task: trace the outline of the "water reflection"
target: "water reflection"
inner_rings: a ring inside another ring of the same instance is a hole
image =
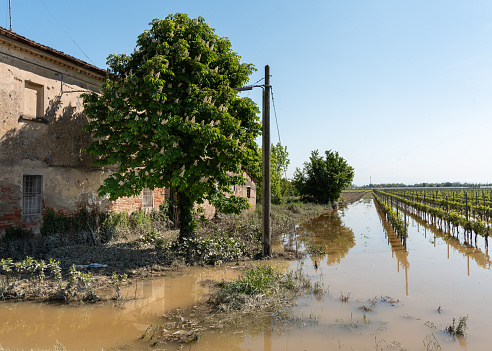
[[[190,269],[186,275],[174,277],[132,281],[132,285],[125,287],[122,291],[125,301],[117,306],[112,303],[79,306],[20,302],[16,303],[0,303],[0,347],[12,349],[23,349],[28,348],[51,349],[59,342],[68,349],[80,349],[80,344],[85,349],[96,349],[116,347],[118,345],[135,343],[149,325],[160,321],[160,316],[173,308],[190,306],[210,291],[209,280],[231,279],[239,275],[239,269],[217,269]],[[140,342],[134,349],[141,349],[142,345]],[[112,292],[106,292],[110,296]]]
[[[345,226],[338,211],[329,211],[303,225],[299,229],[299,233],[305,237],[307,242],[313,252],[318,253],[312,257],[313,265],[317,265],[317,260],[326,260],[327,265],[339,264],[351,248],[355,246],[355,237],[352,229]]]
[[[398,264],[398,272],[400,266],[405,269],[407,269],[411,266],[408,260],[408,252],[405,248],[400,239],[397,235],[393,229],[391,225],[386,219],[384,212],[378,207],[380,206],[375,205],[378,214],[386,236],[389,244],[391,245],[392,251],[393,256],[396,257]]]
[[[391,245],[392,253],[392,257],[395,257],[397,261],[397,271],[399,274],[401,266],[405,271],[405,288],[406,296],[409,296],[408,269],[410,268],[410,264],[408,260],[408,255],[409,253],[406,249],[400,238],[394,230],[390,223],[388,222],[384,213],[379,206],[375,204],[376,209],[382,225],[389,244]]]
[[[471,245],[467,242],[461,242],[458,235],[455,236],[432,225],[430,225],[419,217],[415,215],[411,215],[413,220],[417,223],[418,229],[419,231],[422,226],[424,230],[424,236],[427,237],[427,232],[430,232],[433,236],[433,240],[432,242],[435,247],[436,243],[436,238],[442,239],[447,245],[447,259],[450,259],[449,249],[450,247],[467,258],[468,264],[470,257],[480,267],[486,269],[490,269],[492,264],[488,250],[488,245],[485,245],[481,249],[475,241],[475,245]],[[469,273],[469,266],[468,268],[468,275]]]

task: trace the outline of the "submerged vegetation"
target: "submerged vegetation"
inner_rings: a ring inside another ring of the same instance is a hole
[[[454,317],[452,323],[453,324],[448,325],[445,329],[444,331],[454,337],[464,337],[466,334],[468,316],[463,316],[465,317],[460,317],[459,320],[458,324],[456,326],[456,321]]]
[[[290,292],[294,292],[299,286],[292,273],[286,274],[282,274],[276,269],[268,265],[263,266],[254,266],[244,272],[244,274],[234,281],[221,283],[218,290],[212,300],[218,310],[222,311],[235,310],[253,309],[267,300],[271,304],[272,298],[276,300]]]
[[[213,292],[209,298],[187,310],[177,308],[163,315],[164,320],[161,325],[150,325],[141,337],[153,345],[172,343],[188,343],[198,340],[203,331],[211,329],[237,328],[260,324],[260,320],[267,319],[279,326],[284,326],[288,324],[303,325],[310,323],[317,323],[317,316],[302,317],[294,317],[288,313],[288,309],[292,304],[293,299],[302,294],[322,295],[324,291],[319,284],[312,284],[305,276],[301,269],[293,272],[283,273],[270,265],[259,265],[248,268],[235,280],[216,284]]]

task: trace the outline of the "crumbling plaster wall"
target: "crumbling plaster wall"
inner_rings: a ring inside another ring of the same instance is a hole
[[[23,159],[38,160],[44,160],[53,164],[77,167],[91,167],[94,157],[80,151],[92,140],[90,134],[81,130],[87,123],[87,119],[83,112],[83,102],[80,91],[97,90],[102,81],[94,79],[90,82],[88,77],[82,77],[78,80],[75,72],[42,62],[47,67],[42,67],[26,62],[30,57],[24,57],[24,61],[12,57],[4,56],[0,52],[0,115],[2,119],[0,126],[0,143],[1,149],[0,160],[4,163],[10,161],[16,162]],[[42,106],[44,123],[24,120],[20,117],[25,117],[24,104],[26,82],[32,82],[42,87]]]
[[[256,184],[252,178],[248,173],[244,172],[243,171],[243,176],[246,180],[245,185],[237,186],[236,188],[235,195],[247,198],[247,189],[249,186],[250,190],[250,196],[248,199],[251,207],[244,212],[249,213],[256,211]]]
[[[97,189],[109,171],[95,168],[92,164],[94,157],[81,150],[91,142],[91,135],[81,129],[88,122],[83,110],[81,91],[97,90],[102,81],[102,77],[93,77],[56,62],[49,62],[36,58],[31,52],[15,50],[11,47],[0,46],[0,231],[10,225],[38,228],[41,221],[41,216],[22,216],[22,207],[23,175],[43,175],[43,181],[43,210],[50,207],[65,212],[72,212],[83,206],[89,207],[108,208],[110,202],[97,196]],[[25,115],[26,81],[42,87],[42,106],[44,112],[42,118],[36,121],[24,119]]]

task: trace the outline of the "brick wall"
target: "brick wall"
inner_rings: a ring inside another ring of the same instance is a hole
[[[0,185],[0,230],[4,229],[10,226],[24,227],[21,218],[21,212],[20,203],[22,199],[17,196],[13,190],[7,187]]]
[[[107,210],[117,212],[125,212],[129,214],[134,211],[139,210],[143,207],[143,197],[141,193],[140,195],[131,197],[123,197],[118,199],[111,204]],[[159,206],[165,201],[165,188],[153,189],[153,205],[152,209],[159,210]]]
[[[39,232],[39,229],[42,223],[43,217],[42,215],[37,215],[26,217],[22,217],[22,198],[19,193],[8,187],[0,185],[0,238],[6,228],[13,227],[28,229],[32,228],[35,232]],[[44,200],[42,206],[44,213]]]

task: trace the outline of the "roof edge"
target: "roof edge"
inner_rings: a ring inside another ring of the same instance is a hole
[[[67,61],[77,66],[83,67],[88,70],[97,75],[106,76],[106,70],[105,70],[69,55],[62,52],[36,42],[4,28],[0,26],[0,36],[8,38],[12,40],[30,47],[36,49],[60,59]]]

